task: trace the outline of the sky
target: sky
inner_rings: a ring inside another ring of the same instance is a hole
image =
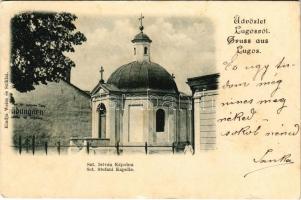
[[[210,74],[216,72],[215,59],[214,29],[213,25],[209,19],[204,17],[183,17],[159,16],[156,17],[144,16],[143,24],[144,28],[144,33],[148,35],[153,42],[151,44],[151,61],[159,64],[165,68],[169,73],[175,75],[175,80],[180,91],[191,94],[189,87],[186,83],[188,78]],[[137,12],[137,17],[129,16],[123,16],[81,15],[77,15],[78,18],[75,23],[77,30],[82,32],[86,36],[87,41],[81,45],[76,47],[74,53],[68,53],[67,56],[71,58],[77,66],[71,70],[71,82],[75,85],[82,89],[91,91],[96,85],[100,78],[100,66],[104,67],[104,78],[106,82],[112,72],[122,65],[126,64],[134,60],[132,38],[139,33],[139,19],[140,13]]]

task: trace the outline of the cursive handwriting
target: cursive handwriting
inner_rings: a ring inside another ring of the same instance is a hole
[[[293,163],[290,158],[291,156],[291,154],[287,154],[275,159],[276,158],[269,158],[268,155],[269,154],[275,150],[272,149],[268,149],[261,158],[258,159],[254,158],[253,161],[255,163],[271,163],[284,162],[288,162]]]
[[[230,116],[224,117],[221,118],[216,121],[218,122],[227,122],[231,121],[229,122],[238,121],[243,121],[252,120],[252,119],[256,113],[255,109],[253,108],[250,109],[250,114],[248,115],[244,112],[237,112],[232,116],[231,117],[232,113],[233,112],[230,112]]]
[[[278,80],[274,81],[276,80],[270,81],[265,81],[259,82],[256,86],[260,87],[265,86],[272,86],[276,85],[276,88],[274,88],[270,95],[270,97],[273,97],[278,90],[280,90],[280,85],[283,81],[280,79]]]
[[[300,125],[298,124],[294,124],[294,128],[295,126],[296,130],[291,130],[287,131],[287,130],[282,131],[276,130],[277,131],[273,130],[275,131],[269,131],[265,133],[265,136],[295,136],[299,133],[300,129]],[[284,126],[282,123],[282,127]]]
[[[243,69],[251,71],[255,71],[254,72],[252,79],[254,81],[256,81],[258,76],[260,81],[263,81],[265,76],[267,73],[270,67],[270,64],[253,64],[244,66],[240,66],[236,64],[237,59],[239,54],[235,53],[231,58],[229,61],[224,61],[223,63],[225,71],[226,71],[230,70],[235,71],[239,69]],[[285,63],[285,57],[282,57],[278,63],[273,66],[277,69],[288,68],[294,65],[293,64]]]
[[[259,134],[259,130],[261,129],[261,125],[257,126],[257,128],[253,130],[251,130],[251,126],[248,125],[243,127],[238,130],[233,130],[225,132],[227,133],[220,134],[223,136],[236,136],[241,135],[246,136],[253,135],[255,136]]]
[[[245,174],[244,175],[243,177],[245,178],[250,174],[266,169],[283,165],[292,164],[294,163],[291,158],[291,154],[290,153],[274,157],[275,156],[271,156],[271,154],[274,150],[272,149],[268,149],[261,157],[257,158],[253,158],[253,162],[259,164],[261,164],[270,163],[274,165],[271,165],[259,168],[255,170],[253,170]]]

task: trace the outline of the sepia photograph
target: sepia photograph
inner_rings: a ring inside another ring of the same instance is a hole
[[[216,149],[215,116],[215,102],[218,86],[218,74],[215,67],[214,27],[211,21],[204,17],[179,17],[145,16],[141,13],[135,16],[77,16],[71,13],[25,12],[14,16],[11,20],[11,81],[13,89],[9,96],[12,107],[13,131],[13,145],[18,153],[76,153],[83,152],[95,154],[108,153],[117,155],[138,152],[147,154],[164,153],[194,154],[195,151]]]
[[[294,1],[0,1],[0,8],[0,94],[0,198],[86,198],[176,199],[300,199],[300,154],[300,2]]]

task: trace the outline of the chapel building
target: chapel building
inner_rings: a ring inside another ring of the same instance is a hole
[[[105,145],[115,145],[118,143],[121,145],[143,145],[146,143],[149,145],[171,145],[175,144],[179,147],[192,142],[192,102],[191,97],[179,91],[173,75],[172,75],[163,67],[151,60],[151,45],[152,41],[143,31],[144,29],[141,18],[140,31],[132,40],[133,46],[132,52],[135,59],[131,62],[123,65],[116,69],[105,82],[102,74],[100,81],[91,92],[92,110],[92,139],[96,139]],[[104,72],[102,68],[101,74]]]

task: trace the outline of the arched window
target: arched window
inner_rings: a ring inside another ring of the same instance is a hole
[[[98,107],[97,112],[98,110],[99,116],[99,138],[104,139],[106,138],[106,108],[104,104],[102,102]]]
[[[134,55],[136,55],[136,48],[134,48]]]
[[[156,132],[164,132],[165,120],[165,113],[163,109],[158,109],[156,113]]]
[[[148,51],[147,47],[144,47],[144,54],[147,55],[147,51]]]

